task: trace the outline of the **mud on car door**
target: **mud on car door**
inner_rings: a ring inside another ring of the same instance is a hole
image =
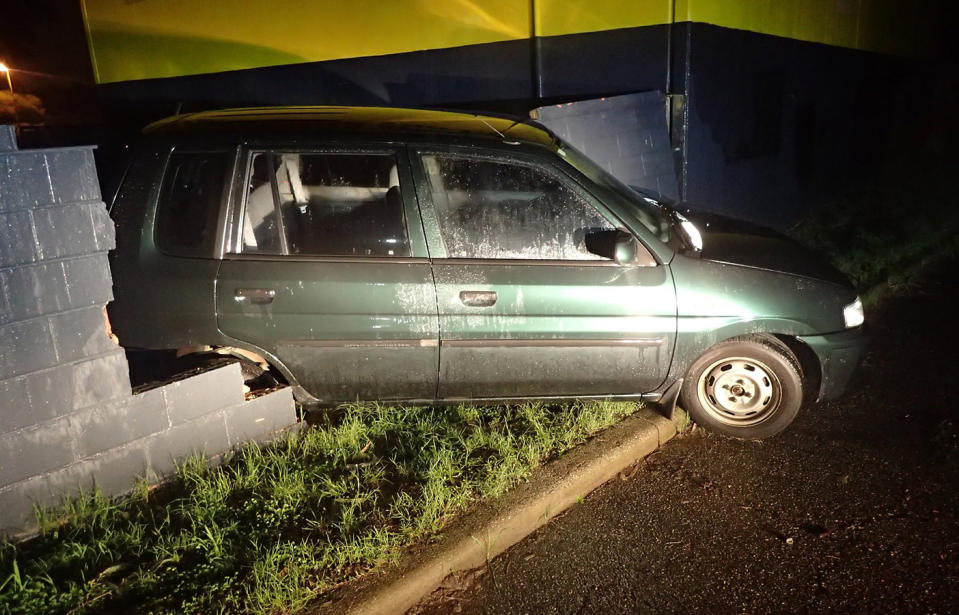
[[[666,378],[675,332],[675,300],[670,272],[637,243],[639,252],[633,262],[620,264],[585,250],[586,235],[613,232],[622,225],[602,204],[564,173],[535,158],[473,150],[423,148],[413,155],[437,288],[440,328],[439,398],[485,398],[539,396],[636,395],[656,389]]]
[[[438,326],[433,281],[405,152],[395,148],[331,148],[305,149],[288,148],[252,148],[246,154],[246,170],[236,191],[231,244],[218,273],[216,295],[219,328],[225,334],[263,349],[278,358],[309,393],[322,401],[432,399],[436,391]]]

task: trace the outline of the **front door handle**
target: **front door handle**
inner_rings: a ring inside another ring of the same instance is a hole
[[[274,289],[264,288],[236,288],[234,296],[237,302],[244,302],[249,301],[249,303],[257,305],[263,305],[272,303],[275,297],[276,293]]]
[[[471,307],[488,307],[494,305],[497,300],[497,293],[494,291],[460,291],[459,296],[460,300],[463,305]]]

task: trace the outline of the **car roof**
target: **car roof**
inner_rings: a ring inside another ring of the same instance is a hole
[[[380,107],[313,106],[284,106],[229,109],[191,113],[168,117],[148,125],[142,132],[147,135],[194,135],[210,133],[233,133],[245,135],[321,134],[402,137],[463,137],[525,143],[549,147],[555,145],[556,139],[547,129],[527,119],[474,114],[459,112]]]

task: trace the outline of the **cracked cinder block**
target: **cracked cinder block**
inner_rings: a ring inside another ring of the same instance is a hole
[[[51,335],[54,341],[59,362],[69,362],[106,353],[114,350],[118,347],[106,334],[106,322],[102,307],[95,306],[55,314],[48,316]]]
[[[592,158],[626,184],[655,189],[663,195],[676,198],[679,193],[666,120],[665,98],[661,92],[645,92],[543,107],[538,110],[540,121]],[[663,181],[660,176],[671,175],[671,182]]]
[[[116,247],[116,241],[115,226],[107,211],[106,206],[103,202],[98,201],[88,204],[91,213],[97,249],[104,252],[112,250]]]
[[[2,285],[9,304],[9,320],[22,320],[67,309],[70,305],[64,269],[61,263],[43,263],[33,265],[0,270],[0,285]]]
[[[274,432],[286,428],[295,423],[297,419],[291,389],[287,387],[228,408],[223,411],[226,421],[229,438],[233,445],[250,440],[261,441],[271,436]]]
[[[57,502],[50,493],[45,476],[38,476],[26,481],[0,488],[0,508],[3,512],[0,516],[0,533],[8,535],[14,535],[33,529],[35,525],[34,505],[49,506]]]
[[[8,378],[44,369],[54,365],[58,362],[49,325],[46,319],[34,319],[26,321],[10,323],[0,327],[0,338],[3,342],[4,348],[0,355],[0,378]]]
[[[0,383],[0,433],[39,423],[72,413],[77,410],[130,396],[131,390],[125,353],[118,348],[110,353],[92,359],[56,366],[31,373]]]
[[[637,169],[641,171],[643,167],[641,157],[633,157],[631,158],[620,158],[612,160],[608,163],[607,168],[612,174],[618,177],[627,174],[635,173]]]
[[[9,293],[0,279],[0,326],[14,320],[13,315],[13,308],[10,303]],[[3,269],[0,269],[0,273],[2,273]]]
[[[160,475],[166,475],[175,471],[175,465],[196,452],[208,457],[228,451],[231,447],[223,414],[218,412],[173,427],[156,435],[148,437],[143,443],[149,462],[150,470]]]
[[[13,125],[0,125],[0,152],[14,152],[18,150],[18,146],[16,137],[15,126]]]
[[[625,157],[640,156],[651,152],[656,151],[656,144],[651,132],[647,130],[638,130],[634,133],[621,133],[616,136],[620,151],[620,155]]]
[[[94,359],[73,364],[73,387],[72,391],[73,409],[78,409],[106,402],[115,399],[131,395],[131,388],[129,376],[129,370],[124,351],[114,345],[114,350]]]
[[[73,388],[74,369],[73,364],[66,364],[27,374],[24,378],[30,400],[30,405],[35,415],[34,424],[48,420],[71,413],[74,409],[73,400]]]
[[[129,492],[134,486],[138,478],[147,475],[148,461],[146,451],[142,446],[133,445],[109,450],[97,455],[83,459],[76,463],[46,475],[47,490],[53,498],[53,502],[59,502],[66,496],[75,495],[81,487],[86,493],[97,487],[106,495],[114,496]]]
[[[53,202],[60,203],[67,203],[83,201],[100,201],[100,193],[92,149],[86,148],[66,148],[58,150],[50,150],[46,152],[47,163],[53,195]]]
[[[78,457],[82,459],[94,455],[122,446],[140,446],[133,441],[156,434],[168,428],[164,396],[161,389],[153,389],[138,395],[128,397],[119,402],[96,406],[88,410],[75,414],[71,418],[77,425],[79,436],[76,446]]]
[[[0,485],[8,485],[18,481],[66,466],[75,460],[74,446],[78,435],[72,425],[66,418],[56,420],[0,435]]]
[[[86,254],[98,251],[90,207],[86,202],[61,206],[37,209],[32,212],[37,244],[37,251],[41,260]]]
[[[46,157],[42,151],[19,151],[0,155],[0,211],[10,211],[26,209],[51,204],[53,197]]]
[[[675,185],[676,177],[672,175],[660,175],[655,178],[655,189],[658,194],[669,195],[672,191],[676,189],[676,183]]]
[[[16,211],[7,213],[0,213],[0,267],[11,267],[36,262],[39,258],[34,239],[32,228],[31,211]]]
[[[66,260],[59,263],[63,270],[63,277],[65,281],[65,289],[69,299],[67,304],[72,308],[76,308],[97,305],[104,305],[113,299],[112,282],[107,253],[98,253],[92,255]]]
[[[661,176],[673,171],[674,165],[673,154],[669,151],[660,152],[647,154],[642,157],[643,167],[645,174],[652,177]]]
[[[146,452],[141,448],[129,447],[113,450],[41,475],[35,476],[17,483],[0,488],[0,533],[11,535],[26,532],[35,529],[34,505],[54,509],[66,499],[76,497],[81,489],[88,494],[97,486],[107,495],[119,495],[132,489],[138,477],[145,475],[147,466]]]
[[[233,363],[222,367],[208,371],[186,379],[169,384],[163,387],[166,395],[168,411],[172,423],[176,425],[242,402],[244,398],[242,377],[238,363]]]
[[[37,419],[34,411],[31,406],[27,390],[26,380],[23,376],[0,381],[0,433],[4,433],[36,423]]]

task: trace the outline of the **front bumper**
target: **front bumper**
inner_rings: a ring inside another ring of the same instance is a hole
[[[798,338],[814,351],[819,360],[822,378],[817,401],[832,400],[843,394],[856,369],[860,363],[869,339],[865,325],[833,334],[811,336],[802,336]]]

